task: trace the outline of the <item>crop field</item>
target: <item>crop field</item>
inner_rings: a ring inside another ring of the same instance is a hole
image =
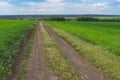
[[[105,73],[114,80],[120,80],[120,72],[119,67],[120,69],[120,62],[119,64],[120,58],[119,59],[120,51],[120,42],[119,44],[120,38],[119,39],[120,32],[119,27],[120,23],[102,22],[46,22],[48,23],[47,25],[53,29],[53,31],[57,33],[60,37],[64,39],[78,52],[79,52],[80,56],[82,56],[97,67],[98,68],[104,73]]]
[[[32,24],[36,21],[24,20],[0,20],[0,80],[3,80],[3,77],[5,77],[5,75],[11,74],[11,70],[10,68],[12,64],[13,57],[15,56],[17,51],[18,51],[18,48],[20,44],[25,38],[26,34],[28,30],[28,29],[32,29],[33,28]]]
[[[80,38],[81,38],[86,41],[91,42],[91,43],[103,46],[103,47],[108,49],[114,53],[117,53],[115,54],[120,55],[120,23],[118,22],[48,22],[51,24],[56,27],[64,30],[71,33],[72,34]]]

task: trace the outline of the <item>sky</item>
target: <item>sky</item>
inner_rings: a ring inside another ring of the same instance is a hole
[[[99,14],[120,15],[120,0],[0,0],[0,15],[27,15],[27,14],[31,15],[52,14]]]

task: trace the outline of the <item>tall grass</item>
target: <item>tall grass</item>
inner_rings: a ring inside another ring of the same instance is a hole
[[[18,50],[20,43],[22,43],[24,40],[26,36],[26,34],[28,30],[33,28],[32,24],[36,21],[22,20],[0,20],[0,80],[4,80],[4,77],[9,74],[11,74],[11,68],[10,70],[12,63],[12,61]]]

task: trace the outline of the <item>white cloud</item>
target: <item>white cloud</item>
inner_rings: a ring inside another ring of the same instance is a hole
[[[8,3],[9,2],[0,1],[0,7],[12,7],[14,6]]]
[[[16,12],[16,7],[15,6],[8,3],[9,2],[0,1],[0,14],[4,15],[5,14],[12,14]],[[14,8],[15,8],[15,9],[14,10]]]
[[[35,3],[37,2],[31,2],[23,3],[24,5],[28,5],[29,9],[33,9],[37,11],[40,11],[46,13],[52,13],[50,14],[54,13],[55,14],[63,12],[64,6],[65,6],[65,2],[64,2],[61,0],[47,0],[44,2]]]
[[[92,5],[92,8],[100,10],[106,10],[110,7],[107,3],[103,3],[99,2],[101,3],[96,3]]]
[[[64,1],[62,0],[45,0],[48,2],[56,3],[60,3]]]
[[[116,0],[119,2],[120,2],[120,0]]]
[[[93,7],[102,7],[107,5],[104,3],[95,3],[97,4],[93,4]]]

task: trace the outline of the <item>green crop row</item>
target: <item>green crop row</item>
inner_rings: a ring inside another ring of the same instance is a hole
[[[18,50],[19,46],[23,41],[24,43],[24,40],[26,36],[27,31],[33,28],[33,25],[31,24],[35,23],[35,21],[25,20],[0,20],[0,80],[4,80],[5,76],[11,74],[11,69],[10,69],[12,65],[12,61],[16,54]]]

